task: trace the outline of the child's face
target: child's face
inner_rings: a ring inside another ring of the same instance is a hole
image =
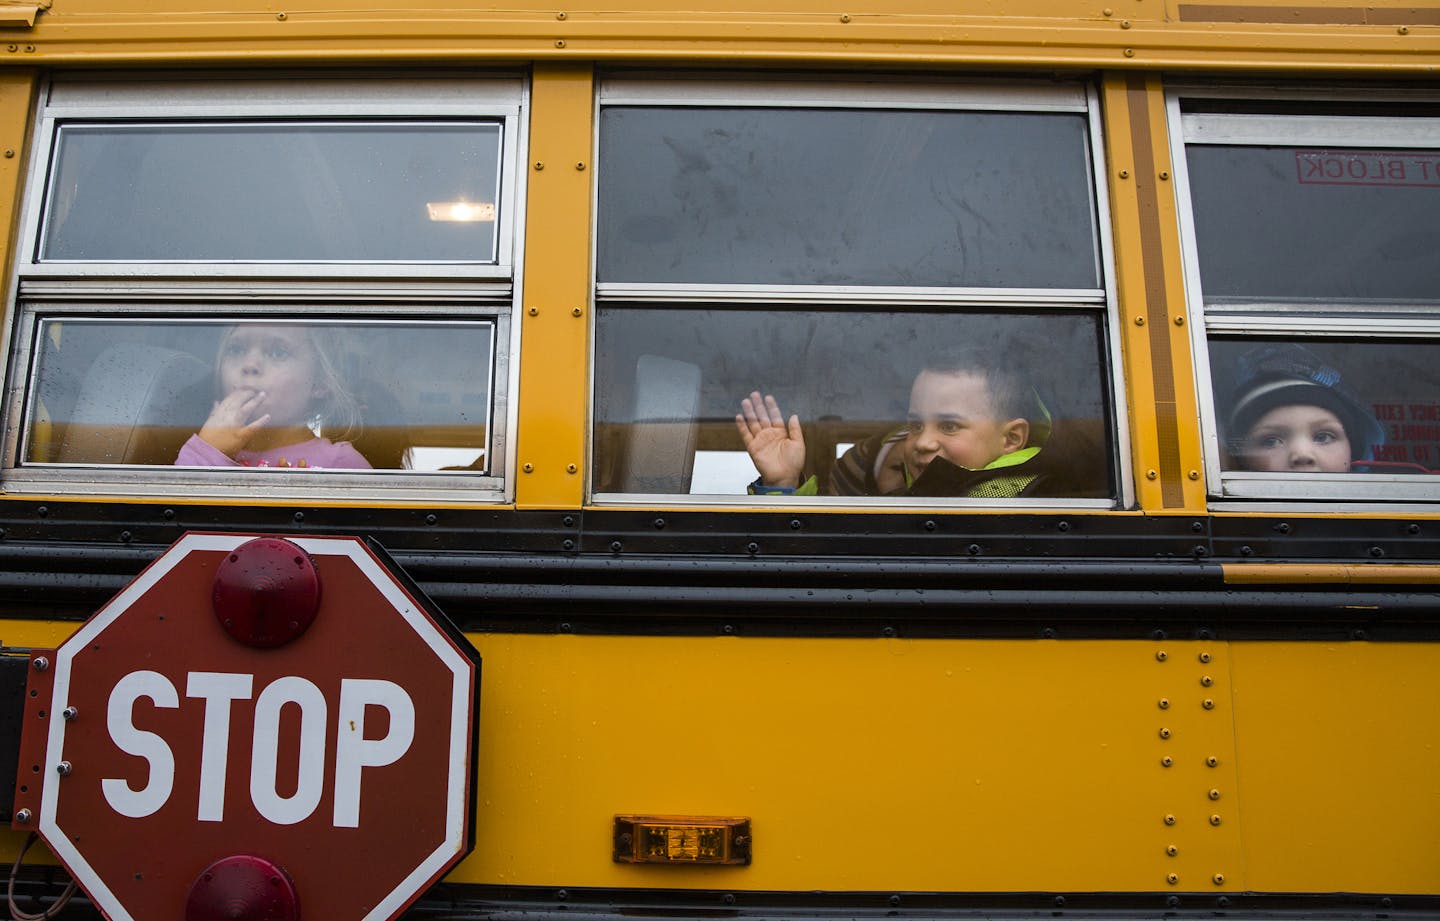
[[[905,464],[911,477],[918,477],[935,457],[942,457],[962,468],[981,469],[1001,456],[1023,448],[1028,440],[1028,422],[1023,419],[1001,420],[995,418],[987,380],[973,373],[942,373],[924,371],[916,379],[912,387],[907,427]]]
[[[1252,426],[1246,436],[1243,449],[1245,467],[1257,471],[1328,472],[1348,472],[1351,460],[1350,443],[1340,420],[1332,411],[1318,406],[1298,404],[1277,407],[1262,415]]]
[[[304,424],[312,414],[316,400],[323,395],[317,372],[317,359],[307,333],[298,326],[247,326],[235,327],[222,341],[219,358],[219,379],[223,397],[242,389],[263,392],[265,396],[258,409],[259,414],[270,413],[270,426],[287,426]]]

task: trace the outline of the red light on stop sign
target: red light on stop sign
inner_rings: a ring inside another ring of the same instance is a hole
[[[256,648],[274,648],[288,643],[302,635],[314,620],[320,604],[321,587],[318,573],[309,555],[297,545],[282,538],[255,538],[236,548],[217,566],[212,596],[215,616],[221,627],[237,641]]]
[[[235,855],[217,861],[208,866],[193,883],[187,896],[184,921],[299,921],[298,897],[294,885],[284,871],[269,860],[253,855]]]

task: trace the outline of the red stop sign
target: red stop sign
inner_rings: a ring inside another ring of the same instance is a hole
[[[475,650],[359,540],[346,538],[253,539],[250,535],[186,534],[57,650],[38,829],[51,849],[110,919],[197,921],[212,916],[381,921],[394,918],[468,852],[479,666]]]

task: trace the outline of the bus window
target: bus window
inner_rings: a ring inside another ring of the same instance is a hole
[[[22,451],[25,465],[162,465],[166,466],[400,470],[422,472],[447,470],[486,471],[490,450],[492,323],[308,322],[280,319],[225,323],[204,320],[120,322],[89,318],[42,319],[34,340],[35,374],[29,398]],[[427,360],[417,369],[412,356],[424,354]]]
[[[23,212],[7,387],[4,486],[8,492],[96,492],[171,495],[313,490],[318,481],[339,495],[504,498],[517,161],[520,155],[522,83],[516,78],[384,80],[337,76],[305,80],[217,79],[111,81],[56,77],[43,86]]]
[[[1425,475],[1440,473],[1440,371],[1434,342],[1327,339],[1307,341],[1303,346],[1287,340],[1217,339],[1210,341],[1209,359],[1216,386],[1217,414],[1222,432],[1222,464],[1227,471],[1303,473],[1355,473]]]
[[[417,120],[397,123],[325,123],[207,122],[153,125],[61,122],[55,138],[56,166],[41,230],[40,261],[202,262],[216,260],[288,262],[344,261],[495,262],[501,131],[499,123],[435,123]]]
[[[1440,239],[1440,123],[1433,102],[1400,101],[1371,103],[1188,98],[1182,90],[1171,99],[1172,127],[1185,147],[1179,177],[1189,200],[1181,219],[1187,237],[1191,301],[1200,356],[1199,371],[1207,374],[1210,480],[1224,498],[1430,498],[1440,464],[1430,414],[1440,397],[1432,344],[1440,333],[1440,276],[1434,271],[1433,244]]]
[[[605,160],[600,189],[598,275],[603,282],[797,285],[896,285],[938,287],[1099,289],[1094,202],[1088,172],[1088,138],[1085,112],[1047,113],[1026,112],[614,106],[602,113],[600,142]]]
[[[942,500],[1057,499],[1114,501],[1116,457],[1108,306],[1096,185],[1093,104],[1083,85],[772,84],[731,81],[660,84],[621,78],[601,85],[597,219],[594,491],[597,495],[796,496]],[[1026,422],[1024,438],[1010,437],[1002,451],[951,457],[936,465],[910,449],[906,428],[928,362],[954,363],[983,357],[985,385],[1028,398],[1003,414]],[[736,419],[748,395],[772,395],[782,416],[802,420],[783,486],[766,483],[765,461]],[[1025,462],[1003,477],[989,470]]]
[[[1061,312],[1039,315],[996,313],[868,312],[761,308],[672,311],[613,306],[602,316],[597,333],[598,377],[615,383],[597,397],[597,490],[738,496],[756,476],[735,422],[742,398],[757,389],[773,395],[786,416],[800,417],[807,451],[806,477],[815,476],[816,495],[860,495],[835,479],[835,461],[862,445],[904,435],[916,376],[928,365],[976,345],[1023,385],[1022,412],[1028,424],[1026,444],[1046,459],[1045,479],[1025,492],[1029,496],[1101,498],[1111,494],[1105,424],[1107,396],[1099,373],[1103,338],[1095,314]]]

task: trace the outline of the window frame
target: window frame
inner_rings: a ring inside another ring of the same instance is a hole
[[[1428,341],[1440,346],[1440,312],[1436,305],[1410,302],[1364,303],[1228,299],[1224,302],[1206,306],[1201,278],[1188,157],[1188,145],[1273,146],[1440,150],[1436,132],[1440,118],[1424,115],[1329,115],[1297,112],[1239,113],[1183,113],[1185,100],[1236,101],[1298,106],[1315,103],[1393,105],[1440,102],[1440,94],[1400,88],[1363,94],[1352,88],[1317,86],[1286,88],[1174,83],[1166,88],[1167,130],[1171,149],[1184,281],[1200,413],[1203,462],[1212,509],[1293,510],[1310,502],[1315,509],[1334,510],[1336,501],[1395,509],[1398,504],[1440,500],[1440,476],[1420,478],[1412,474],[1346,473],[1283,473],[1222,469],[1221,435],[1209,351],[1211,339],[1282,339],[1300,344],[1345,338],[1382,342]]]
[[[248,278],[375,278],[507,280],[513,276],[518,238],[516,208],[523,179],[519,156],[525,128],[521,115],[524,87],[517,78],[418,78],[407,83],[417,89],[407,96],[400,93],[408,81],[344,78],[285,81],[218,79],[157,83],[96,80],[52,81],[41,89],[34,150],[27,178],[16,270],[23,279],[103,277]],[[56,167],[59,131],[64,124],[175,124],[387,122],[494,119],[502,128],[495,263],[391,261],[381,262],[349,261],[184,261],[86,260],[40,261],[41,232]]]
[[[0,487],[12,494],[155,497],[205,499],[241,496],[311,501],[324,496],[373,503],[427,501],[493,503],[514,499],[513,437],[517,408],[519,325],[514,315],[521,285],[525,157],[528,141],[529,84],[514,74],[384,76],[297,74],[292,80],[209,73],[112,78],[57,77],[42,83],[37,102],[34,152],[25,174],[19,239],[8,296],[13,314],[0,333],[7,364],[3,402],[5,424]],[[487,425],[488,473],[381,470],[370,472],[199,469],[160,466],[25,463],[20,455],[38,352],[34,338],[42,320],[88,317],[116,322],[234,319],[240,321],[331,319],[337,322],[492,322],[491,412]],[[502,129],[495,263],[423,262],[39,262],[37,248],[54,154],[55,129],[61,121],[269,122],[292,119],[322,121],[494,120]]]
[[[1023,112],[1067,112],[1084,115],[1088,132],[1086,167],[1092,198],[1097,288],[1074,289],[916,287],[883,285],[825,285],[598,283],[599,183],[593,188],[591,278],[597,320],[608,304],[676,309],[777,304],[813,310],[881,309],[888,307],[959,312],[980,307],[1038,314],[1048,307],[1087,308],[1101,313],[1102,348],[1109,363],[1106,378],[1110,461],[1116,492],[1112,499],[1000,499],[861,497],[785,497],[785,507],[938,508],[1130,508],[1134,503],[1126,393],[1124,384],[1102,117],[1098,88],[1088,81],[1061,82],[1003,78],[915,79],[897,75],[820,81],[812,75],[661,74],[647,71],[619,71],[598,76],[594,102],[595,137],[591,160],[603,171],[598,128],[604,109],[613,106],[804,108]],[[597,492],[591,477],[585,486],[590,503],[612,506],[664,504],[775,508],[774,497]],[[593,410],[599,382],[592,373],[588,398]],[[596,433],[593,420],[586,440],[593,459]],[[597,367],[592,336],[590,366]]]

